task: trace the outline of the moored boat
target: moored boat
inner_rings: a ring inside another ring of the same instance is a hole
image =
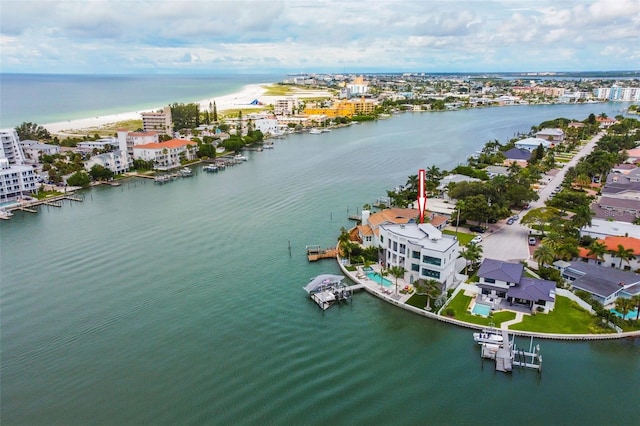
[[[501,345],[505,342],[501,331],[493,328],[482,329],[480,332],[474,332],[473,335],[474,341],[479,344],[483,344],[487,343],[488,344]]]
[[[208,173],[217,173],[218,171],[218,167],[214,164],[209,164],[203,168],[204,171]]]

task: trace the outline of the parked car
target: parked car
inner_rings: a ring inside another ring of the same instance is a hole
[[[478,244],[483,241],[482,237],[479,235],[475,237],[469,242],[473,244]]]
[[[507,225],[511,225],[516,221],[512,218],[509,218],[506,222]]]
[[[529,245],[533,246],[536,245],[537,241],[535,237],[529,237],[528,241]]]
[[[525,204],[523,207],[524,210],[526,210],[530,208],[530,204]]]
[[[470,225],[469,230],[473,232],[484,233],[486,230],[487,229],[481,226],[471,226]]]

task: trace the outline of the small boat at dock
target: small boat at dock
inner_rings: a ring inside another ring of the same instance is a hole
[[[488,328],[482,330],[479,332],[474,332],[473,337],[475,342],[481,345],[483,344],[500,345],[504,344],[504,338],[502,334],[502,331],[494,328]]]
[[[208,173],[216,173],[219,171],[218,167],[214,164],[209,164],[203,168],[204,171]]]
[[[188,167],[184,167],[178,172],[179,176],[184,177],[189,177],[193,175],[193,171],[189,168]]]

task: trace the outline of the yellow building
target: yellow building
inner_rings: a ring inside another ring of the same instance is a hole
[[[304,113],[308,115],[324,115],[331,118],[338,117],[352,117],[355,113],[355,107],[353,103],[346,101],[340,101],[334,103],[331,107],[327,108],[313,107],[309,107],[305,108]]]
[[[354,107],[354,113],[357,115],[370,115],[374,113],[377,105],[376,101],[370,100],[366,100],[363,98],[351,101]]]

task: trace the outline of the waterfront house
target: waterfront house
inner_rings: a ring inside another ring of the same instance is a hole
[[[550,141],[535,137],[537,138],[526,138],[515,142],[515,148],[523,150],[522,149],[532,152],[538,148],[541,144],[547,150],[552,144]]]
[[[596,300],[605,306],[610,306],[614,304],[618,297],[622,297],[629,298],[640,293],[640,274],[636,273],[578,261],[574,262],[557,261],[553,264],[556,269],[560,270],[562,276],[570,286],[572,290],[581,290],[587,292]]]
[[[362,210],[361,217],[361,224],[356,227],[359,240],[364,247],[379,246],[378,238],[380,226],[386,224],[401,224],[416,223],[420,213],[417,209],[389,208],[378,212],[372,213],[368,210]]]
[[[421,224],[413,223],[405,224],[384,224],[379,227],[379,246],[382,252],[381,261],[385,267],[399,266],[405,269],[404,279],[412,283],[419,279],[427,280],[432,279],[442,284],[445,290],[452,286],[455,273],[455,263],[459,253],[459,243],[455,236],[444,234],[429,223]]]
[[[504,166],[509,166],[513,164],[513,163],[517,163],[520,167],[527,167],[528,162],[532,155],[532,152],[526,149],[513,148],[503,153],[506,158],[503,162]]]
[[[32,140],[27,140],[23,141],[19,141],[25,155],[25,160],[28,159],[35,163],[40,162],[42,155],[55,155],[60,153],[60,145],[55,145],[47,144]]]
[[[80,150],[87,151],[92,151],[93,149],[102,150],[110,150],[115,148],[119,146],[118,140],[114,137],[108,137],[90,141],[84,141],[77,144],[76,148]]]
[[[479,280],[477,284],[483,296],[491,299],[502,307],[507,308],[511,306],[524,307],[530,310],[541,310],[545,312],[553,311],[555,304],[555,294],[556,284],[552,281],[525,277],[524,272],[524,265],[520,263],[513,263],[495,259],[484,259],[477,273]]]
[[[85,162],[85,169],[89,172],[94,165],[99,165],[111,171],[115,174],[121,174],[128,171],[130,166],[130,160],[128,156],[124,151],[118,150],[114,150],[114,151],[93,156]]]
[[[579,248],[579,256],[584,262],[607,266],[613,268],[619,268],[625,270],[636,270],[640,269],[640,239],[627,236],[607,236],[604,239],[596,240],[605,245],[607,251],[600,260],[591,255],[588,255],[589,250],[583,247]],[[623,260],[611,253],[617,251],[619,245],[625,249],[632,250],[633,254],[633,258],[629,259],[628,262]]]
[[[165,170],[180,166],[182,157],[186,160],[192,160],[195,155],[195,149],[198,143],[187,140],[179,139],[173,139],[165,142],[137,145],[133,147],[133,158],[148,161],[153,161],[157,169]]]
[[[119,149],[127,153],[130,157],[134,156],[133,146],[150,144],[159,142],[159,136],[157,132],[129,132],[126,130],[117,130],[118,145]]]
[[[565,138],[565,134],[563,130],[559,128],[545,128],[535,133],[535,137],[537,138],[546,140],[550,142],[554,145],[557,145],[563,142]]]

